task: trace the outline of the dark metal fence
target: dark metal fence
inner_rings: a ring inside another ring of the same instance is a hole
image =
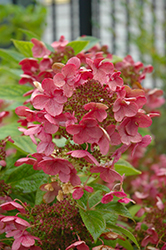
[[[120,56],[124,56],[128,54],[134,54],[137,59],[145,62],[154,63],[151,59],[155,61],[154,54],[149,59],[141,45],[142,41],[147,39],[147,46],[150,38],[151,45],[154,48],[147,48],[157,52],[161,56],[166,56],[166,0],[69,0],[70,11],[70,36],[69,40],[75,39],[81,35],[92,35],[101,39],[102,44],[108,44],[111,52]],[[52,36],[53,40],[59,39],[58,33],[56,32],[57,18],[55,14],[56,10],[56,5],[55,0],[52,0],[52,17],[53,21],[52,30],[53,35]],[[157,86],[156,79],[156,73],[153,74],[153,86]],[[75,28],[79,23],[79,28]],[[144,32],[141,36],[142,29]],[[103,21],[107,17],[107,20]],[[144,35],[145,31],[147,34]],[[105,6],[105,9],[102,7]],[[146,41],[143,42],[146,44]],[[135,37],[134,41],[133,37]]]
[[[107,1],[97,0],[69,0],[70,10],[70,21],[69,19],[71,29],[70,32],[71,36],[70,37],[71,40],[75,39],[79,35],[92,35],[96,37],[101,38],[101,30],[102,28],[100,23],[101,13],[101,4],[107,4],[107,6],[110,10],[110,21],[109,25],[112,32],[110,32],[110,39],[111,49],[113,53],[116,53],[116,47],[118,37],[116,31],[118,20],[116,17],[118,13],[117,6],[121,4],[125,13],[123,22],[125,25],[125,30],[126,36],[124,39],[126,53],[130,53],[131,35],[131,31],[130,29],[132,25],[131,20],[131,15],[134,13],[131,13],[130,7],[132,4],[132,0],[111,0]],[[135,2],[139,3],[140,8],[142,8],[142,28],[144,25],[144,18],[146,14],[144,8],[145,3],[148,3],[149,7],[149,15],[151,15],[151,25],[154,41],[157,39],[156,34],[157,24],[156,26],[157,17],[156,11],[159,4],[160,6],[160,11],[159,15],[163,16],[162,25],[166,22],[166,0],[135,0]],[[57,18],[56,15],[56,1],[52,0],[52,17],[53,21],[52,32],[53,40],[58,39],[56,31]],[[79,34],[74,33],[75,25],[78,25],[78,20],[75,19],[74,12],[75,6],[77,2],[79,2],[77,12],[79,19]],[[165,41],[166,43],[166,28],[163,28],[163,38],[164,36],[163,42],[164,52],[166,52]]]

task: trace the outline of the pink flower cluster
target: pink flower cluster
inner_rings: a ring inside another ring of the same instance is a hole
[[[12,237],[14,238],[14,241],[12,245],[11,250],[30,250],[28,249],[35,250],[41,250],[40,246],[35,246],[35,240],[39,241],[41,245],[41,242],[39,238],[31,235],[26,229],[32,226],[25,220],[19,217],[18,218],[18,214],[15,216],[10,216],[0,215],[0,234],[4,233],[5,231],[7,238]],[[0,208],[3,210],[8,211],[16,209],[20,211],[20,213],[24,213],[25,209],[23,206],[18,203],[14,201],[10,201],[0,205]]]
[[[37,153],[33,154],[31,158],[27,157],[23,159],[18,160],[15,165],[18,166],[24,163],[32,164],[35,170],[43,170],[46,174],[54,176],[58,175],[59,179],[62,183],[66,183],[70,182],[74,188],[73,196],[77,199],[81,197],[84,189],[91,193],[92,190],[84,185],[82,186],[78,175],[79,167],[75,168],[73,162],[75,158],[84,158],[87,162],[91,164],[90,174],[99,173],[101,178],[108,183],[112,183],[116,180],[121,181],[121,176],[113,169],[114,163],[118,161],[122,153],[126,151],[131,145],[134,148],[141,144],[148,145],[151,140],[150,136],[142,137],[137,129],[149,127],[152,123],[151,114],[147,114],[143,108],[147,101],[145,90],[141,89],[132,89],[129,85],[125,84],[118,69],[120,68],[120,64],[114,65],[111,61],[112,55],[107,53],[106,58],[103,52],[96,52],[95,54],[93,49],[86,54],[82,52],[68,60],[66,64],[54,61],[54,53],[48,50],[43,43],[35,39],[32,39],[34,46],[32,51],[35,58],[25,59],[20,62],[24,74],[20,80],[20,84],[24,84],[28,81],[35,87],[31,94],[30,102],[35,109],[32,110],[25,106],[16,107],[16,114],[21,117],[20,124],[28,128],[20,128],[24,135],[28,135],[37,146]],[[74,151],[68,154],[67,146],[61,156],[57,154],[58,148],[53,138],[64,138],[73,142],[77,146],[77,150],[83,150],[83,145],[85,145],[83,156],[73,155]],[[58,43],[54,44],[55,53],[62,52],[65,48],[66,42],[62,36]],[[107,155],[108,162],[104,165],[95,158],[96,151],[103,156]],[[131,62],[137,72],[142,67]],[[152,71],[149,69],[144,68],[143,75]],[[114,146],[119,146],[116,148],[112,152]]]

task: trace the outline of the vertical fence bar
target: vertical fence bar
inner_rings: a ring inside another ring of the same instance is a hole
[[[17,0],[12,0],[13,5],[14,4],[17,4]]]
[[[152,0],[152,42],[155,50],[156,44],[155,45],[156,34],[156,0]],[[154,71],[153,76],[153,88],[157,87],[156,86],[156,76]]]
[[[98,38],[100,38],[100,4],[99,0],[92,0],[92,32],[93,36],[94,36]]]
[[[111,25],[112,35],[111,37],[112,51],[111,51],[114,55],[116,52],[116,26],[115,17],[116,13],[115,8],[115,0],[112,0],[111,3]]]
[[[92,1],[90,0],[79,0],[79,19],[80,29],[80,33],[81,37],[83,35],[87,35],[91,36],[92,34]]]
[[[129,54],[130,52],[130,10],[129,8],[130,4],[130,0],[126,0],[126,53]]]
[[[52,28],[53,36],[52,34],[53,41],[56,41],[56,5],[55,0],[52,0]]]
[[[71,32],[71,40],[74,40],[74,0],[70,0],[70,18]]]

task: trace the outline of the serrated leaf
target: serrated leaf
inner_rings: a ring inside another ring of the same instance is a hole
[[[20,158],[20,154],[16,154],[14,155],[10,155],[10,156],[6,158],[6,167],[1,170],[0,179],[3,179],[6,183],[6,181],[10,175],[15,169],[16,167],[14,165],[16,161]],[[11,144],[10,142],[7,142],[7,146]]]
[[[121,159],[116,163],[114,164],[115,170],[121,175],[125,174],[125,176],[128,176],[141,174],[141,172],[133,167],[130,163],[122,159]]]
[[[32,141],[29,136],[18,136],[20,137],[13,138],[14,142],[14,145],[18,147],[17,148],[21,149],[19,150],[25,152],[26,152],[31,154],[36,152],[36,146]]]
[[[88,45],[89,41],[72,41],[70,42],[66,45],[72,47],[75,53],[75,55],[76,55],[83,50],[84,50],[84,48]]]
[[[18,123],[10,123],[12,124],[8,124],[4,126],[0,127],[0,140],[4,139],[5,137],[10,136],[13,138],[18,136],[22,134],[21,133],[18,129]]]
[[[24,85],[6,84],[7,85],[3,84],[0,84],[0,99],[14,100],[19,101],[23,101],[23,102],[28,98],[24,97],[23,98],[23,94],[24,94],[28,91],[32,89],[33,88]]]
[[[135,237],[131,232],[126,229],[122,227],[120,227],[110,223],[108,223],[107,226],[112,229],[119,233],[119,232],[122,233],[135,243],[138,248],[139,249],[140,249],[139,245]]]
[[[45,173],[38,173],[35,169],[35,172],[27,177],[24,178],[16,183],[15,183],[14,187],[20,189],[21,191],[22,189],[24,193],[27,193],[34,192],[39,189],[42,178],[43,180],[44,174]],[[13,187],[13,184],[12,185]]]
[[[12,39],[11,39],[14,45],[18,50],[20,53],[26,57],[32,57],[33,55],[32,56],[32,51],[33,43],[27,41],[23,41]]]
[[[88,41],[89,42],[84,49],[86,51],[87,51],[97,44],[98,43],[100,42],[100,39],[97,38],[92,36],[84,36],[82,37],[78,37],[77,40],[82,41]]]
[[[34,196],[34,192],[28,193],[23,193],[23,195],[20,191],[19,192],[16,188],[10,195],[13,200],[15,199],[22,200],[20,201],[25,202],[33,207],[35,202],[34,203],[35,198]],[[14,213],[13,215],[15,215]]]
[[[91,208],[92,207],[100,201],[101,201],[102,197],[103,197],[101,193],[103,192],[99,190],[97,192],[93,193],[90,197],[88,201],[89,203],[89,207]]]
[[[89,210],[85,211],[81,209],[80,210],[80,214],[83,221],[87,229],[92,236],[95,242],[96,242],[97,239],[105,229],[106,225],[105,221],[101,213],[97,211],[95,211]]]
[[[6,182],[11,184],[12,186],[13,187],[19,189],[23,192],[28,193],[36,191],[39,187],[42,180],[45,176],[46,174],[42,171],[38,171],[34,170],[32,165],[31,165],[24,164],[20,166],[15,168],[8,177],[6,181]]]
[[[111,223],[116,224],[118,217],[118,216],[115,212],[114,214],[112,210],[112,212],[100,209],[100,211],[99,209],[100,213],[102,213],[104,218],[106,222],[107,223]]]
[[[0,49],[0,57],[1,57],[6,60],[9,61],[13,61],[17,63],[19,63],[24,57],[20,53],[13,50],[7,49]]]
[[[127,208],[121,203],[113,201],[112,202],[105,204],[101,203],[98,205],[96,207],[97,210],[101,210],[111,212],[114,214],[115,214],[115,213],[124,217],[130,218],[132,221],[133,219]]]

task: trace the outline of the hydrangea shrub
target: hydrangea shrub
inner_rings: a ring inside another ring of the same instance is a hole
[[[145,66],[140,62],[135,63],[130,54],[123,59],[109,53],[107,46],[100,46],[97,39],[90,37],[80,37],[77,41],[67,42],[63,36],[58,40],[49,45],[45,44],[32,36],[31,42],[13,41],[20,54],[26,56],[19,62],[22,72],[19,83],[9,86],[9,94],[4,83],[2,84],[0,98],[10,100],[14,97],[14,109],[18,118],[12,123],[1,127],[1,132],[5,134],[1,144],[1,170],[2,176],[0,194],[0,228],[1,238],[0,243],[4,249],[20,250],[27,249],[35,250],[48,249],[66,250],[71,249],[85,250],[112,249],[140,249],[138,242],[131,229],[124,226],[126,220],[134,221],[129,208],[133,206],[137,201],[138,196],[144,197],[144,193],[135,193],[135,198],[130,197],[125,187],[126,177],[142,173],[131,165],[140,150],[144,150],[151,142],[151,138],[146,129],[152,124],[152,118],[160,114],[153,109],[164,103],[161,90],[149,90],[142,87],[141,82],[154,69],[151,65]],[[147,231],[148,236],[142,242],[143,248],[149,242],[158,242],[158,236],[152,226]],[[2,110],[1,119],[10,115],[9,111]],[[158,196],[158,205],[160,202],[160,196]]]

